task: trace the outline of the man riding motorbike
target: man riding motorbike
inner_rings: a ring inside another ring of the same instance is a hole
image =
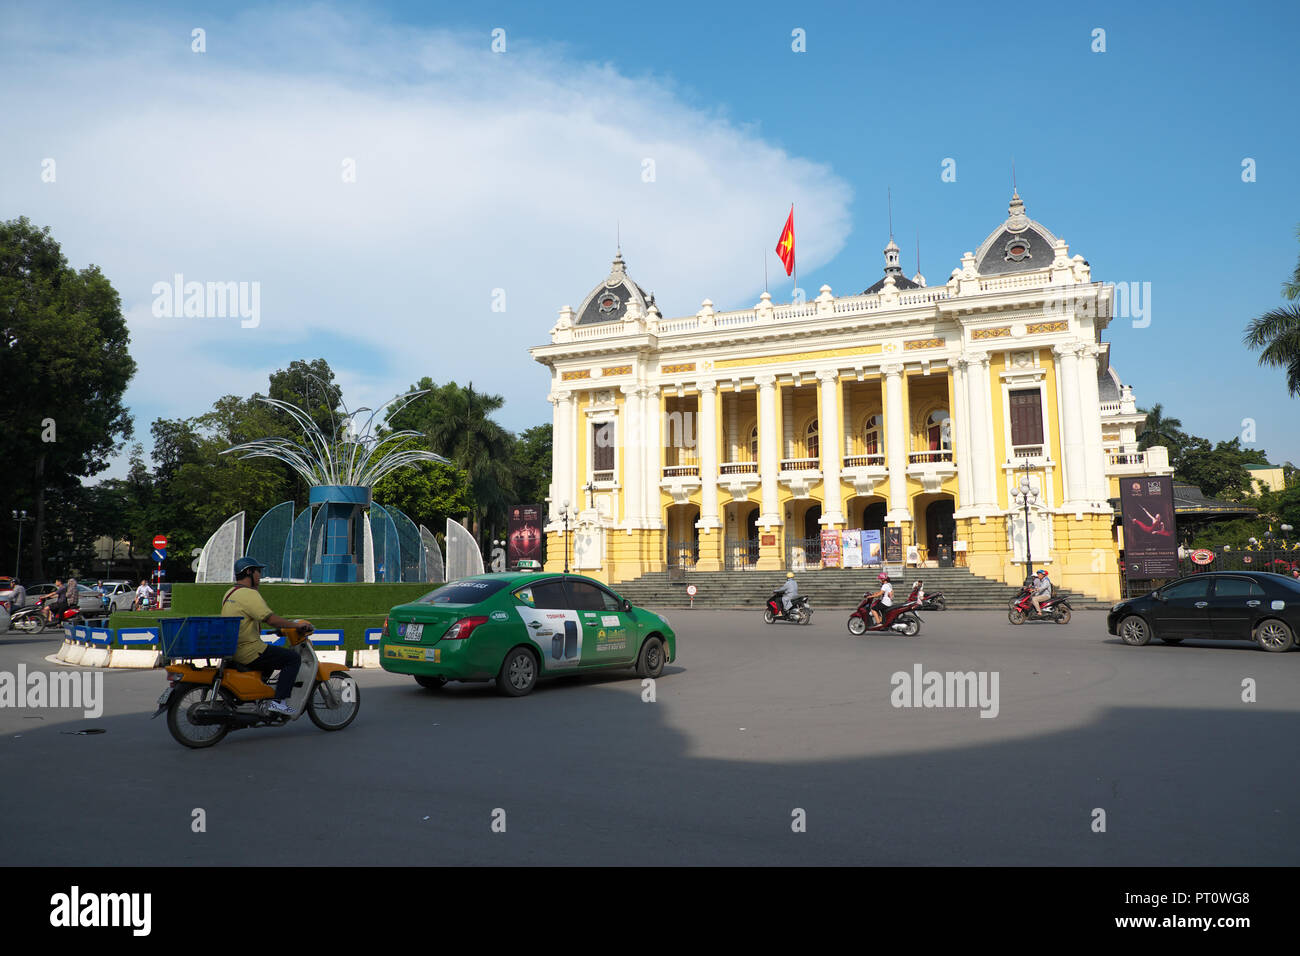
[[[798,592],[797,584],[795,580],[795,574],[792,572],[788,572],[786,582],[776,593],[781,596],[783,612],[788,615],[789,610],[793,601],[797,598]]]
[[[63,611],[67,609],[64,583],[61,578],[56,578],[54,591],[42,599],[41,611],[48,625],[53,625],[55,621],[61,619]]]
[[[261,626],[264,622],[275,628],[300,628],[310,632],[313,626],[305,620],[292,621],[274,614],[258,591],[264,566],[251,557],[244,557],[236,561],[234,567],[235,587],[228,591],[222,599],[221,616],[242,616],[237,647],[233,659],[236,663],[268,674],[278,668],[280,672],[273,700],[268,703],[267,711],[291,717],[294,712],[287,702],[293,690],[300,664],[299,653],[284,647],[269,646],[261,638]]]
[[[867,596],[873,601],[869,609],[872,619],[872,627],[880,626],[882,619],[882,612],[877,609],[881,607],[892,607],[893,588],[887,571],[883,571],[877,576],[880,583],[880,589]]]
[[[1035,575],[1031,600],[1036,614],[1041,615],[1042,611],[1042,604],[1051,598],[1051,584],[1046,570],[1040,569]]]

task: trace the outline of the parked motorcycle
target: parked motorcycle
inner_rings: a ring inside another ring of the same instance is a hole
[[[913,588],[908,600],[917,602],[920,610],[929,610],[942,611],[946,610],[946,600],[942,592],[936,592],[928,595],[924,590],[922,581],[918,580],[914,582]]]
[[[919,603],[911,598],[904,602],[897,603],[889,607],[877,607],[877,611],[881,613],[881,623],[873,626],[870,612],[871,600],[869,594],[865,594],[856,610],[848,617],[847,626],[850,633],[859,636],[870,631],[882,631],[899,632],[911,638],[920,632],[922,622],[916,612],[919,608]]]
[[[1008,620],[1014,625],[1021,625],[1028,620],[1052,620],[1059,624],[1067,624],[1071,617],[1071,608],[1067,599],[1056,595],[1043,602],[1041,612],[1036,612],[1032,602],[1033,586],[1027,583],[1012,601],[1008,613]]]
[[[266,674],[223,657],[217,666],[198,667],[189,662],[167,663],[168,687],[159,698],[155,718],[166,710],[168,729],[179,744],[196,749],[213,746],[232,730],[264,726],[283,726],[306,713],[319,729],[332,732],[346,728],[359,712],[359,688],[345,665],[321,663],[307,637],[308,629],[287,628],[283,632],[289,646],[297,650],[301,663],[296,684],[287,702],[294,713],[285,716],[265,709],[275,692]],[[182,655],[199,657],[202,653],[189,653]]]
[[[798,596],[792,601],[788,612],[784,610],[781,595],[779,591],[772,594],[767,601],[764,610],[764,619],[767,624],[771,624],[778,620],[799,624],[807,624],[811,622],[813,612],[807,596]]]
[[[47,599],[43,599],[35,605],[13,612],[10,621],[10,628],[28,634],[38,633],[47,630],[60,630],[66,625],[83,625],[87,623],[87,617],[79,607],[65,608],[54,622],[46,622],[43,605]]]

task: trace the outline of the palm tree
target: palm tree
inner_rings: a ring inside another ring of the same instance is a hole
[[[1300,396],[1300,306],[1292,305],[1274,309],[1252,320],[1246,328],[1244,343],[1252,349],[1261,350],[1258,364],[1285,368],[1288,389],[1291,396]],[[1284,298],[1293,302],[1300,301],[1300,259],[1290,280],[1283,283],[1282,292]],[[1300,240],[1300,226],[1296,237]]]
[[[1153,445],[1163,445],[1172,451],[1178,448],[1182,434],[1181,430],[1182,424],[1180,419],[1163,417],[1163,405],[1157,402],[1150,410],[1138,409],[1147,416],[1138,435],[1139,449],[1143,450]]]
[[[489,417],[504,406],[504,397],[476,392],[471,384],[460,386],[453,382],[441,387],[432,387],[429,394],[415,401],[399,415],[392,416],[387,423],[392,427],[411,427],[416,423],[425,436],[429,448],[449,458],[469,475],[470,489],[475,503],[472,516],[473,532],[482,537],[482,523],[496,527],[503,527],[508,507],[514,499],[516,473],[513,450],[515,437]],[[426,379],[421,381],[419,388],[429,388],[433,384]]]

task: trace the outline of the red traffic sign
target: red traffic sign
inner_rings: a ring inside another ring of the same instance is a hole
[[[154,549],[165,550],[168,544],[168,540],[166,536],[161,534],[154,536],[152,544]]]
[[[697,593],[697,588],[694,584],[690,584],[686,589],[689,596],[694,597]]]

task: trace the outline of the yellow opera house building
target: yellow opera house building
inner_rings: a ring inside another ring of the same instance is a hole
[[[884,276],[860,294],[836,297],[825,284],[813,300],[777,306],[765,292],[751,309],[718,312],[707,298],[696,315],[665,319],[616,255],[610,273],[576,309],[562,308],[548,344],[530,350],[552,372],[553,466],[548,519],[548,571],[570,567],[615,585],[677,564],[703,571],[817,567],[823,531],[900,529],[906,563],[928,565],[946,556],[984,577],[1019,585],[1026,573],[1025,481],[1030,488],[1028,542],[1033,565],[1047,567],[1059,586],[1109,601],[1120,596],[1115,507],[1121,477],[1171,474],[1164,448],[1137,450],[1136,433],[1144,418],[1109,363],[1109,345],[1100,339],[1112,315],[1113,286],[1092,280],[1089,263],[1026,213],[1023,201],[1013,194],[1007,219],[937,287],[903,275],[895,242],[886,245]]]

